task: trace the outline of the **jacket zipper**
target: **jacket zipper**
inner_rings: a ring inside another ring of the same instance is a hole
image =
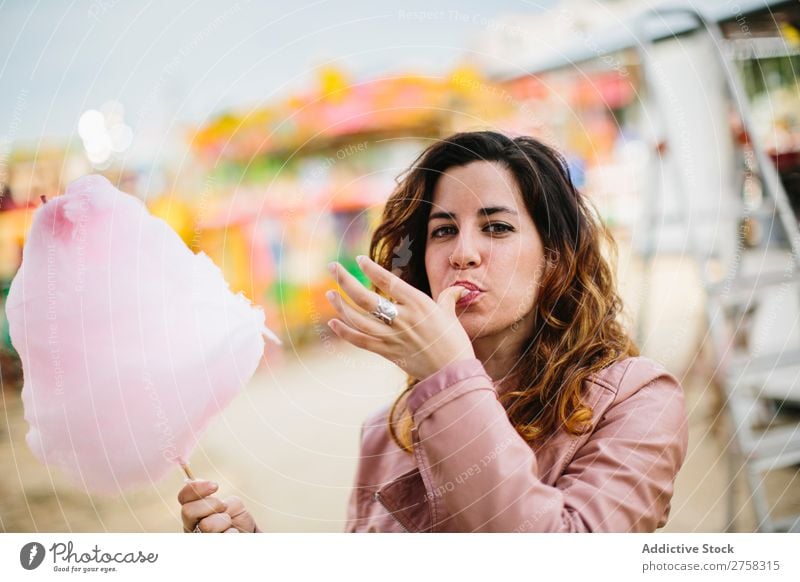
[[[379,502],[399,525],[403,528],[405,532],[410,533],[410,531],[394,514],[386,505],[383,500],[381,496],[379,491],[375,491],[373,495],[373,499]]]

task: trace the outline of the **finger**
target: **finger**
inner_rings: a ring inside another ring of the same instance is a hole
[[[341,320],[348,324],[350,327],[358,330],[368,335],[379,337],[386,337],[394,334],[391,327],[382,322],[377,320],[374,316],[357,309],[348,304],[340,294],[334,291],[327,291],[326,296],[331,304],[337,312]]]
[[[215,513],[199,521],[198,526],[202,533],[221,533],[232,527],[231,518],[227,513]]]
[[[235,527],[232,527],[228,529],[223,533],[240,533],[238,529]]]
[[[367,312],[373,311],[377,306],[379,298],[378,294],[368,289],[342,266],[337,262],[333,262],[329,264],[329,269],[347,298],[351,300],[354,304]]]
[[[465,296],[470,292],[469,289],[459,286],[453,286],[445,289],[440,293],[437,299],[437,304],[449,313],[454,313],[457,302],[461,297]]]
[[[236,496],[229,496],[222,501],[227,505],[227,513],[233,518],[237,517],[237,516],[245,511],[244,505],[240,498]]]
[[[364,273],[376,287],[391,297],[399,304],[408,304],[418,299],[423,296],[430,300],[425,294],[366,256],[360,255],[355,258]]]
[[[208,497],[206,498],[189,502],[181,506],[181,516],[184,527],[189,530],[193,529],[196,523],[206,517],[215,513],[219,513],[226,512],[228,508],[226,503],[215,497]]]
[[[223,500],[227,507],[227,512],[233,520],[241,514],[246,512],[246,509],[242,501],[239,497],[231,496]]]
[[[178,498],[179,504],[184,504],[188,502],[197,500],[207,496],[215,492],[218,488],[218,484],[212,481],[200,480],[194,480],[189,482],[179,491]]]
[[[181,516],[184,529],[191,531],[199,521],[213,514],[227,512],[227,505],[215,497],[210,497],[205,499],[187,503],[181,507]]]
[[[365,349],[383,355],[381,348],[386,347],[381,338],[368,335],[354,329],[338,319],[330,319],[328,324],[332,331],[339,337],[347,341],[357,347]]]

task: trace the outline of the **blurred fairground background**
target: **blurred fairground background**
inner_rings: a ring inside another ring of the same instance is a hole
[[[644,354],[664,364],[684,385],[690,419],[690,452],[676,485],[667,531],[781,531],[798,527],[800,510],[800,342],[796,212],[800,207],[800,7],[797,2],[611,0],[416,2],[344,2],[147,4],[97,1],[72,3],[0,3],[0,187],[0,304],[18,268],[30,220],[43,197],[58,197],[74,178],[100,172],[168,223],[194,251],[204,251],[221,268],[231,287],[265,308],[268,324],[285,341],[282,350],[270,349],[254,379],[204,436],[191,462],[197,475],[219,481],[223,494],[241,495],[265,531],[341,531],[357,458],[359,427],[366,416],[400,392],[404,374],[386,361],[336,340],[324,323],[334,314],[323,293],[333,286],[325,265],[336,259],[360,277],[354,258],[368,250],[369,238],[397,177],[431,141],[460,130],[489,129],[536,136],[563,151],[579,189],[594,202],[621,247],[617,269],[629,324]],[[0,532],[179,531],[178,474],[149,488],[109,498],[88,495],[36,461],[25,444],[21,369],[0,309],[0,364],[3,400],[0,427]]]

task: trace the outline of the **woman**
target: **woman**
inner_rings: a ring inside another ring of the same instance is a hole
[[[342,339],[390,359],[408,373],[408,387],[391,406],[368,419],[362,428],[360,461],[348,508],[347,531],[455,531],[554,532],[577,531],[648,532],[666,524],[674,480],[686,454],[688,435],[682,387],[662,366],[640,355],[618,320],[622,308],[610,266],[601,254],[604,240],[614,252],[614,240],[573,185],[562,156],[531,137],[510,138],[494,132],[460,133],[429,147],[413,165],[386,204],[383,219],[373,236],[369,258],[358,261],[378,292],[368,290],[336,263],[331,268],[353,305],[334,292],[328,294],[339,316],[328,323]],[[260,531],[238,499],[218,500],[206,482],[191,482],[179,494],[185,531]]]

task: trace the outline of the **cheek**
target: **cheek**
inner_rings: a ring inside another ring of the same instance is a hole
[[[535,300],[535,293],[537,288],[532,272],[528,273],[524,273],[518,270],[517,271],[509,270],[506,281],[502,287],[501,295],[498,299],[501,311],[510,315],[513,314],[515,318],[526,313],[532,308]]]
[[[491,280],[501,283],[503,288],[507,288],[512,292],[512,285],[518,284],[520,280],[526,279],[531,271],[530,264],[531,258],[517,248],[510,249],[500,249],[491,256],[487,271]]]
[[[498,288],[500,295],[498,302],[503,305],[503,310],[509,310],[517,315],[530,310],[535,303],[539,280],[541,273],[540,268],[543,262],[543,257],[535,253],[509,253],[506,259],[493,263],[492,270],[494,280],[499,283]]]

